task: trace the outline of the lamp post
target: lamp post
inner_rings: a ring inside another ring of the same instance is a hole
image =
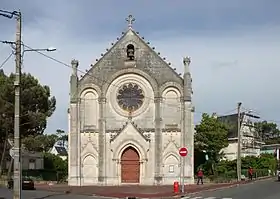
[[[21,69],[21,39],[22,21],[21,12],[19,11],[14,11],[12,12],[8,11],[0,10],[0,16],[3,16],[10,19],[15,18],[17,22],[16,27],[16,43],[15,41],[16,47],[15,51],[16,55],[16,62],[15,79],[14,83],[15,89],[14,115],[14,177],[14,181],[13,185],[14,189],[13,198],[16,199],[21,199],[21,169],[20,158],[21,154],[20,145],[20,130],[19,126],[20,120],[20,79],[21,73],[20,75]]]
[[[14,114],[14,145],[13,149],[14,157],[14,179],[13,177],[14,185],[14,191],[13,198],[16,199],[21,199],[21,153],[20,130],[20,94],[21,74],[21,70],[22,60],[24,53],[24,52],[31,51],[55,51],[56,49],[55,48],[39,49],[29,49],[22,51],[21,46],[22,48],[22,38],[21,40],[22,32],[22,16],[20,11],[16,11],[10,12],[11,11],[0,10],[0,16],[2,16],[11,19],[15,18],[17,22],[16,25],[16,41],[14,42],[2,42],[4,43],[11,44],[15,44],[16,63],[15,76],[14,87],[15,85],[15,91]]]
[[[21,153],[20,130],[20,93],[21,75],[21,71],[22,59],[24,55],[25,52],[30,51],[55,51],[56,49],[55,48],[39,49],[30,49],[24,50],[22,53],[22,42],[21,38],[22,32],[22,21],[21,12],[19,11],[14,11],[12,12],[8,11],[0,10],[0,16],[3,16],[10,19],[15,18],[17,22],[16,31],[16,41],[14,42],[2,42],[4,43],[11,44],[15,44],[16,63],[15,76],[14,87],[15,85],[15,91],[14,114],[14,145],[13,149],[14,157],[14,171],[13,182],[14,186],[13,197],[15,199],[21,199],[21,177],[22,179],[21,170]]]

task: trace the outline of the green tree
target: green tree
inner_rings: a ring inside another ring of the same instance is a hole
[[[55,110],[56,106],[56,101],[55,97],[51,97],[49,86],[41,85],[37,79],[30,74],[23,73],[21,77],[21,109],[20,126],[20,130],[22,138],[29,136],[35,136],[43,133],[46,127],[47,123],[47,119],[52,115]],[[6,142],[8,137],[13,137],[14,127],[14,81],[15,77],[14,73],[9,76],[6,75],[3,70],[0,70],[0,146],[1,160],[4,159],[6,146]],[[2,165],[3,161],[1,161],[0,170],[2,170]]]
[[[280,132],[277,126],[277,124],[271,122],[263,121],[262,122],[258,122],[254,124],[255,127],[262,140],[263,141],[267,144],[275,144],[280,143]]]
[[[28,136],[22,139],[22,143],[26,149],[30,151],[43,152],[48,152],[54,145],[57,141],[58,140],[58,136],[54,134],[46,135],[48,134],[44,134],[42,135],[38,135],[34,137],[35,136]]]
[[[30,74],[23,73],[21,79],[21,109],[20,128],[21,136],[24,137],[31,135],[35,136],[43,133],[46,128],[47,123],[47,119],[52,115],[55,110],[56,106],[56,101],[55,97],[51,97],[50,91],[49,87],[45,85],[41,85],[35,77]],[[2,69],[0,72],[0,115],[5,114],[5,120],[13,121],[14,113],[14,83],[15,75],[6,76]],[[3,126],[5,124],[9,134],[12,135],[13,133],[13,122],[6,122],[2,120],[0,123],[0,129],[4,129]],[[1,130],[1,139],[5,135]]]
[[[63,146],[64,148],[65,146],[65,145],[68,140],[68,136],[65,132],[64,130],[58,129],[57,129],[56,133],[58,137],[59,144]]]
[[[63,179],[65,180],[68,174],[68,162],[67,158],[66,160],[61,159],[59,156],[49,153],[45,153],[44,156],[44,167],[47,171],[48,170],[56,171],[57,175],[57,179]]]
[[[220,151],[224,148],[228,146],[228,130],[229,130],[228,126],[221,122],[216,118],[208,115],[209,114],[203,113],[202,115],[202,119],[200,124],[196,125],[196,132],[194,136],[195,142],[195,147],[197,151],[205,151],[208,156],[209,160],[208,159],[208,164],[211,165],[211,170],[214,175],[215,169],[215,164],[222,158],[224,154]]]

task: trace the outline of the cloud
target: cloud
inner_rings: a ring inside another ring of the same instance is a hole
[[[170,1],[164,0],[146,1],[112,1],[106,0],[98,3],[86,0],[82,2],[70,0],[52,1],[31,1],[7,0],[0,3],[2,7],[9,10],[21,8],[23,15],[23,37],[24,43],[34,48],[56,47],[58,51],[47,54],[69,64],[72,58],[80,60],[80,69],[84,71],[89,68],[91,63],[110,47],[110,43],[116,40],[126,28],[125,17],[130,13],[136,16],[135,29],[171,62],[178,72],[182,72],[182,57],[188,55],[192,57],[191,69],[193,77],[194,95],[194,101],[197,111],[195,120],[199,122],[200,112],[213,112],[224,113],[235,108],[237,102],[242,101],[246,108],[258,111],[264,119],[277,120],[278,116],[280,95],[275,89],[278,75],[280,71],[279,67],[278,52],[280,52],[280,18],[276,8],[280,6],[280,1],[272,0],[223,1],[219,0],[208,2],[200,0],[192,1],[178,0]],[[49,85],[58,102],[55,114],[50,118],[47,132],[53,132],[57,129],[67,129],[67,115],[69,87],[69,77],[71,69],[33,52],[25,53],[23,71],[30,72],[38,78],[42,84]],[[14,40],[15,21],[0,17],[1,30],[0,35],[0,40]],[[6,58],[12,50],[9,46],[0,44],[0,62]],[[14,71],[14,63],[12,59],[3,68],[8,72]]]

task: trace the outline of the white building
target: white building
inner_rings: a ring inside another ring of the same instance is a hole
[[[61,159],[66,160],[68,156],[68,154],[67,149],[63,146],[56,146],[56,145],[52,147],[49,152],[52,154],[59,156]]]
[[[240,116],[240,121],[241,121],[240,125],[241,143],[241,155],[242,157],[251,156],[259,156],[260,154],[261,147],[263,143],[261,142],[260,141],[260,137],[256,131],[254,125],[253,119],[257,118],[259,118],[249,113],[243,112],[242,112]],[[238,115],[236,114],[230,114],[232,115],[227,115],[219,117],[218,118],[220,121],[228,125],[230,129],[229,132],[228,136],[229,146],[223,150],[226,159],[231,160],[233,160],[237,158],[238,141],[238,132],[237,128],[238,124]]]
[[[185,57],[183,63],[185,67],[184,79],[156,52],[132,27],[133,18],[129,16],[127,20],[129,24],[128,28],[113,46],[105,52],[100,59],[95,62],[84,76],[79,79],[77,74],[78,66],[78,60],[72,60],[73,72],[70,83],[69,134],[69,185],[90,185],[99,184],[103,185],[138,184],[148,185],[157,184],[170,184],[179,180],[181,167],[178,149],[183,146],[189,149],[188,157],[184,158],[185,164],[185,182],[190,184],[194,182],[193,169],[193,135],[194,131],[191,76],[189,69],[190,59]]]

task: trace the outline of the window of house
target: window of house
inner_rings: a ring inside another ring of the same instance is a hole
[[[32,170],[36,169],[35,164],[36,161],[34,159],[30,159],[29,162],[29,166],[27,167],[31,170]]]
[[[174,173],[174,165],[169,165],[169,173]]]

